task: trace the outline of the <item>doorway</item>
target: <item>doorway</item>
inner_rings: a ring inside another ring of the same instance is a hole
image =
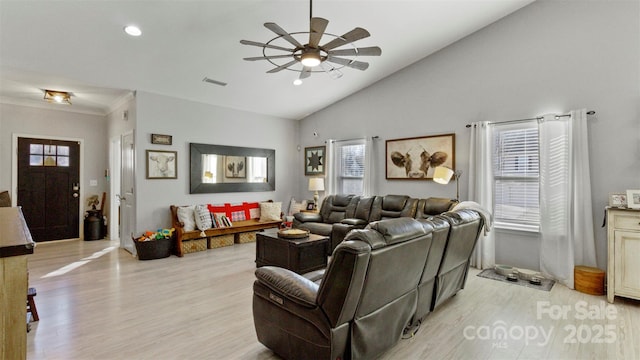
[[[38,242],[65,239],[79,238],[80,186],[80,142],[54,139],[48,139],[24,137],[17,137],[17,205],[21,206],[26,221],[34,241]]]

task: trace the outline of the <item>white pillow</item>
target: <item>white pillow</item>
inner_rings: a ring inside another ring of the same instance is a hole
[[[306,206],[304,203],[307,201],[300,202],[296,202],[294,198],[292,198],[289,208],[288,215],[292,216],[293,215],[296,213],[297,213],[301,212],[299,211],[306,208]]]
[[[281,215],[281,202],[260,202],[260,217],[259,221],[261,222],[276,221],[281,220],[280,213]]]
[[[177,208],[177,212],[178,220],[184,224],[183,231],[191,231],[195,230],[195,225],[196,227],[194,213],[195,206],[182,206]]]
[[[196,225],[199,230],[204,230],[212,228],[212,221],[210,213],[207,205],[197,205],[194,210],[195,222]]]

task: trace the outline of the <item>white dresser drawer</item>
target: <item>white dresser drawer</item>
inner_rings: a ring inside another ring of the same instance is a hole
[[[617,213],[614,220],[614,227],[617,229],[633,230],[640,231],[640,214],[636,213]]]

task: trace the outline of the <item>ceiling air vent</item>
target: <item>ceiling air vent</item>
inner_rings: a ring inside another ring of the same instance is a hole
[[[227,83],[220,81],[219,81],[206,77],[201,81],[205,82],[221,86],[226,86],[227,84]]]

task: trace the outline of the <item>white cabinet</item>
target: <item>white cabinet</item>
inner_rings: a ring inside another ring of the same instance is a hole
[[[607,217],[608,253],[607,290],[607,296],[608,302],[613,303],[615,296],[621,296],[636,299],[640,299],[640,210],[612,208],[607,208]]]

